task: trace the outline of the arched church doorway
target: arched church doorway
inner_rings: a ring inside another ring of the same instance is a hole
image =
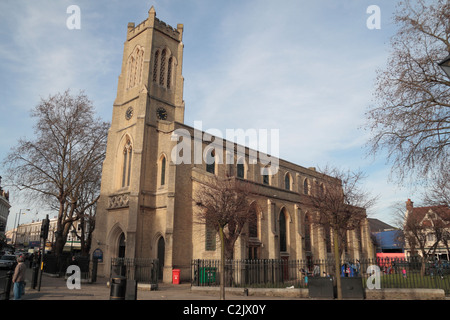
[[[163,237],[162,236],[158,239],[157,248],[157,257],[159,261],[159,280],[162,280],[163,278],[163,274],[165,255],[165,242]]]
[[[123,232],[122,232],[119,237],[118,244],[118,258],[124,258],[125,256],[125,247],[126,249],[125,240],[125,236]]]

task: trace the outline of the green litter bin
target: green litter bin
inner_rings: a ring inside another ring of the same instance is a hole
[[[200,284],[206,284],[215,283],[216,281],[216,268],[214,267],[204,267],[200,268]]]

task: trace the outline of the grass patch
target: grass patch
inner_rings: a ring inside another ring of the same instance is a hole
[[[439,289],[443,289],[446,294],[450,294],[450,275],[446,275],[442,277],[438,276],[425,275],[423,276],[419,273],[410,273],[405,277],[401,274],[382,274],[380,280],[381,288],[420,288]],[[366,278],[364,278],[363,283],[364,287],[366,287]]]

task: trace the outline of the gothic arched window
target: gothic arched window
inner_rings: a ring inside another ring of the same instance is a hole
[[[169,90],[171,86],[172,76],[172,69],[173,59],[171,56],[168,61],[167,78],[167,87]]]
[[[142,83],[143,66],[144,54],[144,50],[141,46],[136,46],[131,55],[129,56],[127,66],[128,66],[128,70],[127,89],[132,88],[141,83]]]
[[[122,187],[126,187],[130,185],[131,168],[132,154],[132,147],[131,142],[129,138],[127,138],[125,145],[123,149],[123,154],[122,175]]]
[[[268,165],[261,170],[262,176],[263,184],[268,185],[270,184],[270,175],[269,177],[270,172],[270,168]]]
[[[252,205],[251,210],[250,208],[249,223],[249,237],[254,238],[258,238],[258,214],[255,205]]]
[[[287,190],[291,190],[291,178],[289,173],[286,173],[285,178],[285,189]]]
[[[153,76],[153,82],[157,82],[158,76],[158,71],[159,55],[159,51],[156,51],[155,54],[154,59]]]
[[[125,237],[124,233],[121,233],[118,240],[118,250],[117,254],[118,258],[124,258],[125,256],[126,245],[125,242]]]
[[[164,86],[165,82],[164,80],[165,80],[166,55],[167,53],[166,49],[164,49],[161,54],[160,69],[160,75],[159,84],[163,86]]]
[[[206,158],[206,171],[210,173],[215,173],[215,153],[214,149],[211,149],[210,151],[209,149]]]
[[[303,191],[305,195],[308,195],[309,193],[309,182],[307,178],[304,179],[303,187]]]
[[[319,188],[319,195],[323,197],[325,194],[325,188],[323,183],[320,183]]]
[[[246,165],[245,164],[245,158],[243,157],[239,157],[241,158],[238,158],[236,166],[236,175],[238,178],[242,178],[242,179],[246,178],[245,169]]]
[[[152,81],[162,87],[169,89],[173,87],[174,72],[174,68],[177,64],[176,58],[171,53],[170,49],[166,48],[156,49],[154,56]]]
[[[166,157],[164,156],[162,156],[161,161],[161,165],[160,178],[160,182],[161,186],[165,185],[165,181],[166,165]]]
[[[279,226],[280,248],[280,252],[286,252],[287,250],[287,237],[286,212],[285,208],[283,208],[280,213],[279,222]]]
[[[205,250],[208,251],[215,251],[216,249],[216,236],[217,232],[213,226],[212,226],[208,217],[207,215],[207,220],[205,226]]]
[[[326,224],[323,229],[324,233],[325,244],[326,246],[326,251],[327,253],[331,253],[332,251],[331,231],[330,225],[328,224]]]
[[[244,169],[244,164],[242,163],[238,163],[237,166],[237,177],[240,178],[244,178],[245,168]]]
[[[247,258],[251,260],[260,259],[260,248],[263,246],[259,238],[260,234],[259,229],[259,213],[260,211],[256,203],[252,203],[250,210],[250,213],[248,223],[248,256]]]
[[[312,251],[311,234],[312,223],[311,222],[311,217],[309,213],[308,212],[305,216],[305,239],[304,237],[305,244],[305,250],[306,252],[310,252]]]

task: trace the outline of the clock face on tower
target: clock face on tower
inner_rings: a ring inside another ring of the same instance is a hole
[[[167,118],[167,111],[163,108],[161,107],[156,110],[156,111],[158,119],[162,120],[166,120]]]
[[[132,118],[133,114],[133,109],[134,108],[130,107],[126,110],[125,117],[128,121],[129,120]]]

